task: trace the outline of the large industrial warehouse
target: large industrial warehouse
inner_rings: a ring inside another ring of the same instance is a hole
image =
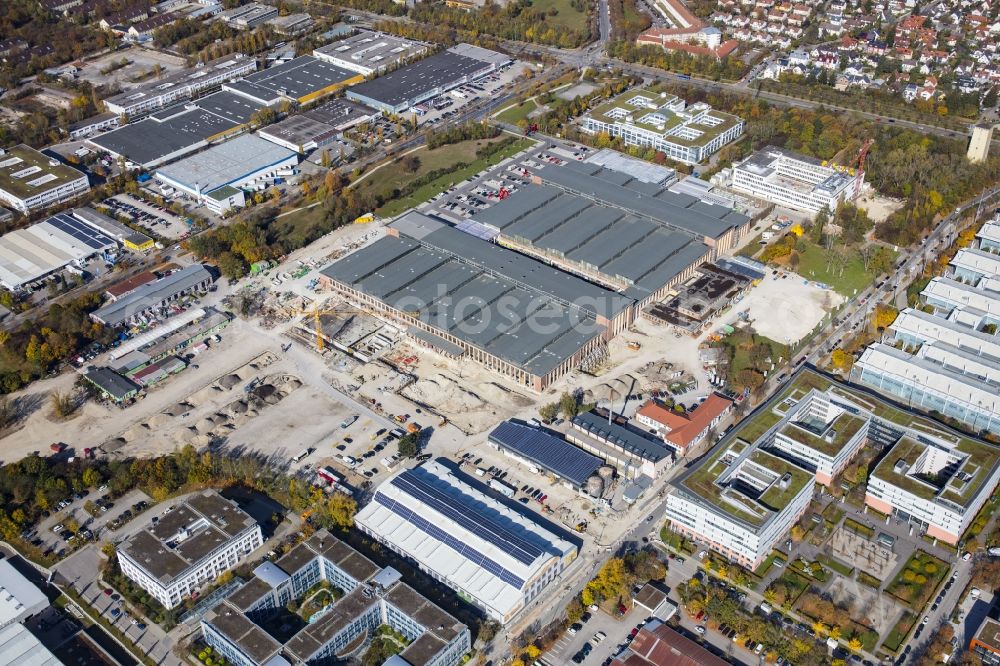
[[[261,109],[263,105],[230,92],[223,91],[202,98],[193,103],[173,106],[151,114],[146,119],[88,139],[90,143],[117,156],[122,157],[131,163],[150,169],[179,158],[210,144],[241,133],[245,130],[254,112]]]
[[[249,75],[239,80],[224,84],[223,89],[268,106],[274,106],[285,100],[303,105],[311,103],[334,93],[343,88],[364,81],[363,75],[342,68],[330,63],[319,60],[311,56],[302,56],[289,61]]]
[[[155,176],[158,181],[175,188],[196,199],[213,206],[212,194],[225,188],[226,192],[273,178],[278,171],[295,166],[298,161],[297,153],[253,135],[243,135],[157,170]]]
[[[435,54],[372,80],[353,87],[347,93],[348,98],[389,113],[399,113],[413,106],[485,75],[513,61],[509,57],[489,50],[464,44],[460,44],[445,51]]]
[[[420,568],[459,592],[495,620],[506,623],[549,586],[577,555],[577,546],[532,518],[525,516],[483,492],[439,462],[429,462],[419,467],[397,472],[378,487],[371,502],[357,514],[356,523],[360,529],[391,549],[414,560]]]
[[[539,392],[563,375],[606,352],[606,343],[627,328],[643,308],[664,298],[677,285],[692,276],[699,266],[734,248],[750,227],[750,219],[742,213],[593,164],[569,162],[562,166],[549,165],[532,176],[533,183],[456,227],[414,211],[393,222],[388,231],[396,237],[383,239],[325,268],[321,278],[351,302],[371,307],[408,327],[408,335],[453,358],[465,355]],[[544,301],[543,308],[555,325],[533,326],[539,314],[532,298]],[[518,317],[515,327],[503,317],[510,300]]]
[[[607,341],[629,326],[635,312],[631,299],[454,228],[420,213],[412,212],[395,221],[388,229],[390,235],[324,268],[320,278],[351,301],[369,307],[408,327],[411,337],[447,355],[457,357],[469,354],[473,359],[516,380],[519,384],[541,391],[555,379],[578,366],[588,355],[602,350]]]
[[[665,296],[669,289],[690,277],[698,266],[730,248],[744,233],[749,218],[724,207],[707,204],[694,197],[670,191],[591,164],[569,162],[564,166],[547,166],[534,180],[544,185],[529,185],[508,199],[477,214],[471,219],[496,232],[495,241],[621,292],[642,307]]]
[[[13,231],[0,237],[0,284],[10,290],[17,290],[73,264],[80,266],[88,259],[104,251],[117,247],[117,241],[99,229],[67,213],[60,213],[27,228]]]

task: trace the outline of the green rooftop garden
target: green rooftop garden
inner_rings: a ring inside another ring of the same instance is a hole
[[[861,429],[867,422],[867,420],[850,414],[844,413],[835,419],[829,428],[834,430],[835,434],[830,441],[821,436],[816,435],[808,430],[793,423],[789,423],[782,427],[780,432],[789,438],[805,445],[828,456],[835,456]]]
[[[814,482],[814,475],[782,459],[759,450],[750,455],[750,460],[774,472],[779,475],[779,479],[787,473],[791,478],[786,489],[781,489],[778,479],[761,495],[760,501],[775,511],[779,511],[792,501],[806,485]]]

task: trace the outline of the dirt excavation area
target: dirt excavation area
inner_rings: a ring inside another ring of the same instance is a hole
[[[825,289],[795,274],[787,274],[786,278],[768,274],[760,283],[752,288],[746,296],[715,324],[716,328],[723,324],[731,324],[737,320],[742,312],[746,312],[755,330],[760,334],[778,342],[793,344],[810,333],[828,313],[844,301],[844,297],[830,289]]]
[[[351,411],[317,386],[304,385],[302,375],[311,372],[310,365],[321,363],[320,359],[280,353],[279,340],[237,318],[221,333],[222,341],[197,359],[201,365],[193,365],[149,390],[145,397],[126,409],[90,400],[68,419],[57,421],[48,405],[50,391],[70,391],[78,375],[70,371],[54,379],[33,384],[28,391],[12,396],[12,401],[37,405],[0,442],[0,459],[9,463],[37,451],[45,455],[51,442],[63,442],[73,451],[96,447],[106,454],[123,456],[164,454],[184,445],[240,447],[270,455],[289,455],[324,438]]]

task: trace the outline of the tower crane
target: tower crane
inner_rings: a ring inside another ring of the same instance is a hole
[[[369,314],[378,316],[375,311],[367,308],[350,306],[349,307],[326,309],[307,310],[299,309],[294,311],[298,315],[302,315],[313,318],[317,350],[322,352],[325,347],[324,337],[323,339],[320,317],[324,315],[342,315]]]

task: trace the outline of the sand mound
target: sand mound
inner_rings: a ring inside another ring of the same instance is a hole
[[[231,390],[231,389],[242,381],[239,375],[235,374],[229,374],[219,380],[218,384],[227,390]]]

